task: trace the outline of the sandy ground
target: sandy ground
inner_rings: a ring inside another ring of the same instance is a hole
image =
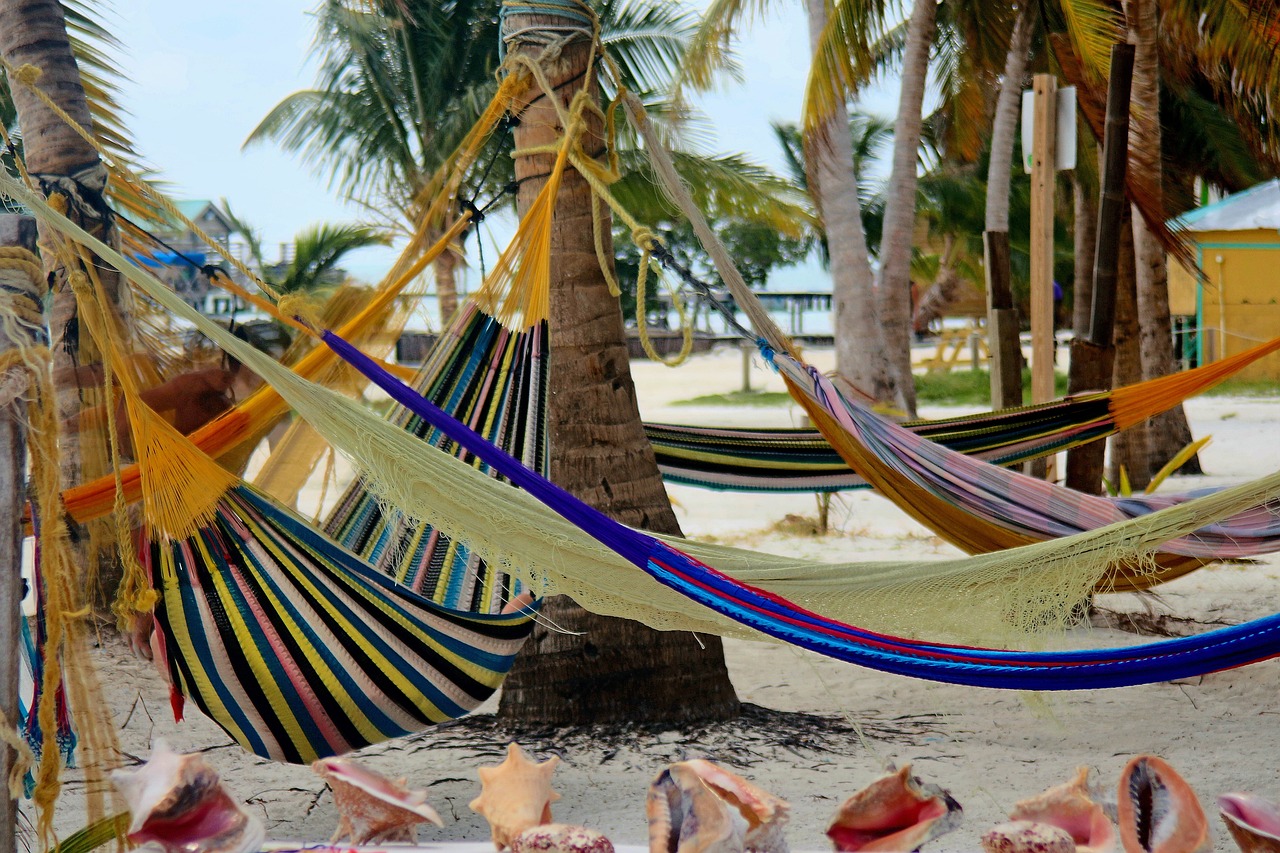
[[[1004,817],[1012,802],[1068,779],[1077,766],[1089,766],[1104,796],[1113,798],[1119,771],[1131,756],[1148,751],[1163,756],[1188,779],[1208,808],[1222,792],[1244,790],[1280,799],[1280,660],[1184,681],[1123,689],[1038,696],[947,686],[866,671],[782,646],[730,640],[725,646],[731,675],[741,700],[764,708],[819,716],[780,716],[758,711],[742,723],[707,730],[618,732],[549,731],[524,733],[524,742],[537,756],[560,755],[554,818],[603,830],[617,843],[645,843],[644,795],[649,781],[669,762],[697,756],[711,757],[792,803],[789,843],[797,850],[829,849],[822,832],[838,804],[893,763],[910,763],[919,776],[947,788],[966,810],[962,828],[925,849],[976,851],[981,833]],[[232,790],[265,820],[269,839],[327,840],[337,823],[332,796],[307,768],[275,765],[246,755],[193,709],[183,724],[171,720],[166,687],[148,665],[131,659],[117,639],[108,637],[97,654],[127,763],[147,755],[152,738],[163,736],[182,750],[204,750]],[[832,508],[832,533],[816,536],[805,522],[776,523],[790,516],[813,519],[817,511],[813,496],[753,496],[671,488],[686,535],[815,558],[933,560],[957,552],[870,492],[839,497]],[[479,790],[475,767],[498,762],[508,735],[483,718],[366,750],[367,765],[428,789],[447,826],[422,832],[422,841],[475,841],[487,838],[485,823],[466,806]],[[1103,596],[1102,608],[1177,616],[1176,629],[1190,632],[1267,615],[1276,609],[1280,557],[1202,570],[1146,596]],[[1209,477],[1166,484],[1167,490],[1238,481],[1280,468],[1280,400],[1213,398],[1188,404],[1194,433],[1216,437],[1201,456]],[[785,409],[672,406],[679,399],[742,386],[742,355],[732,350],[700,357],[676,372],[644,362],[634,368],[645,418],[690,423],[783,425],[798,415]],[[82,824],[84,784],[71,772],[56,823],[63,834]],[[1217,850],[1236,849],[1215,815],[1210,815]],[[1117,644],[1137,641],[1131,634],[1095,627],[1094,636]],[[750,375],[753,386],[782,387],[757,364]],[[830,353],[814,352],[808,358],[823,367]]]

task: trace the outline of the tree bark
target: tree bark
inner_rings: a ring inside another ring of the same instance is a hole
[[[1141,360],[1137,313],[1133,234],[1130,222],[1126,221],[1122,227],[1116,280],[1115,329],[1115,358],[1113,372],[1113,386],[1119,386],[1141,381]],[[1113,484],[1119,484],[1122,467],[1133,490],[1143,490],[1150,481],[1150,467],[1147,423],[1140,423],[1114,436],[1111,441],[1111,456],[1108,468],[1108,477]]]
[[[1143,196],[1154,201],[1156,210],[1163,211],[1162,138],[1159,115],[1158,11],[1155,0],[1126,0],[1124,5],[1129,29],[1129,40],[1135,47],[1133,86],[1133,118],[1130,131],[1131,174]],[[1132,216],[1137,273],[1137,308],[1140,327],[1141,379],[1152,379],[1175,372],[1165,249],[1149,230],[1141,215]],[[1152,474],[1193,440],[1183,407],[1179,405],[1151,420],[1150,442]],[[1181,468],[1183,473],[1202,473],[1196,457]]]
[[[21,633],[23,582],[21,574],[23,542],[21,519],[26,501],[26,404],[27,376],[16,366],[0,375],[3,398],[0,402],[0,518],[4,519],[5,528],[0,538],[0,652],[3,662],[0,672],[0,710],[12,729],[19,721],[19,663],[21,656]],[[0,247],[22,249],[30,254],[30,261],[36,262],[36,220],[25,216],[0,214]],[[7,299],[27,299],[37,306],[41,304],[45,285],[21,270],[0,270],[0,276]],[[0,852],[11,853],[16,849],[17,803],[6,792],[0,798]],[[9,779],[16,755],[9,745],[0,745],[0,779]],[[12,340],[0,331],[0,353],[36,342],[33,334],[25,340]]]
[[[882,261],[878,299],[891,375],[898,384],[909,417],[916,416],[916,399],[911,363],[910,267],[915,219],[918,150],[921,136],[923,100],[927,79],[929,54],[936,23],[936,0],[914,0],[907,31],[903,60],[899,107],[894,130],[894,153],[885,214]]]
[[[12,79],[8,84],[17,111],[27,169],[41,181],[41,190],[49,197],[61,195],[68,201],[68,216],[94,236],[113,244],[116,235],[103,197],[108,175],[94,148],[24,85]],[[6,0],[0,3],[0,52],[13,66],[33,65],[42,72],[35,83],[83,128],[92,128],[92,118],[67,34],[63,10],[58,0]],[[75,297],[65,282],[67,272],[56,252],[43,251],[44,263],[54,294],[49,322],[54,363],[58,416],[65,423],[79,414],[84,404],[75,369],[83,360]],[[59,449],[64,489],[106,472],[105,465],[86,470],[81,433],[67,429],[60,438]],[[120,276],[104,264],[96,270],[109,298],[120,308]],[[110,601],[119,578],[101,571],[113,563],[108,557],[96,579],[102,600]],[[79,552],[81,565],[90,565],[84,528],[72,527],[73,544]],[[44,227],[40,228],[42,246],[54,245],[56,238]],[[105,463],[104,447],[95,455]]]
[[[904,405],[890,374],[875,295],[874,278],[863,228],[847,109],[843,101],[813,136],[805,139],[806,159],[811,165],[810,191],[819,211],[828,242],[833,292],[833,322],[836,371],[858,389],[882,403]],[[827,0],[806,0],[811,51],[817,51],[827,19]]]
[[[1093,271],[1096,257],[1098,204],[1094,195],[1077,177],[1073,182],[1074,200],[1074,218],[1073,237],[1075,254],[1074,259],[1073,303],[1072,322],[1073,338],[1085,338],[1089,332],[1093,293]]]
[[[445,251],[438,257],[433,266],[441,328],[446,328],[450,320],[456,312],[459,304],[456,277],[456,270],[460,259],[451,251]]]
[[[639,418],[618,302],[609,292],[595,254],[589,185],[571,169],[564,175],[552,225],[549,437],[552,479],[593,506],[630,525],[676,535],[680,531]],[[592,615],[563,597],[547,603],[544,613],[563,630],[552,632],[538,627],[505,684],[499,712],[502,716],[558,724],[726,719],[737,714],[739,703],[727,676],[720,639],[677,632],[656,632],[636,622]],[[595,98],[597,81],[583,77],[592,46],[582,39],[568,44],[544,67],[557,95],[566,106],[584,85]],[[563,132],[549,99],[531,91],[516,132],[517,150],[553,143]],[[523,214],[536,196],[553,164],[549,154],[517,159],[518,206]],[[514,15],[507,19],[507,31],[527,33],[540,27],[565,25],[565,19],[551,15]],[[601,128],[594,117],[583,150],[598,151],[602,146]],[[541,49],[524,38],[511,48],[537,57]],[[609,223],[598,223],[607,242]]]
[[[986,196],[985,227],[987,231],[1009,232],[1009,206],[1013,153],[1019,122],[1021,100],[1035,19],[1036,4],[1024,3],[1020,9],[1011,38],[993,120]]]

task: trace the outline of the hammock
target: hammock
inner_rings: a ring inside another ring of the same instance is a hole
[[[820,615],[719,572],[664,541],[619,524],[533,472],[436,407],[332,333],[325,332],[325,343],[400,403],[470,450],[559,514],[659,581],[714,611],[768,635],[840,659],[891,672],[959,684],[1020,689],[1059,690],[1125,686],[1207,673],[1280,655],[1280,614],[1189,638],[1112,649],[1057,652],[1016,652],[927,643],[867,631]]]
[[[219,501],[216,521],[191,539],[150,543],[143,552],[154,587],[162,596],[154,611],[162,662],[176,688],[250,752],[271,760],[303,763],[413,732],[473,710],[497,688],[532,626],[532,612],[498,615],[462,613],[434,604],[376,571],[249,486],[241,484]]]
[[[526,467],[542,472],[546,467],[546,322],[542,319],[526,330],[513,330],[483,312],[473,300],[464,304],[437,343],[415,381],[415,391],[460,418],[491,441],[518,456]],[[363,479],[355,481],[342,496],[324,526],[328,534],[378,568],[428,598],[455,608],[479,612],[498,612],[521,589],[518,581],[502,571],[493,571],[466,546],[374,498]],[[438,448],[466,456],[470,455],[418,416],[398,406],[391,414],[390,422]]]
[[[1176,374],[1108,391],[1082,394],[1050,402],[990,412],[932,420],[917,420],[900,424],[912,433],[973,457],[1004,467],[1101,439],[1144,420],[1214,386],[1258,359],[1280,350],[1280,336],[1223,360]],[[799,428],[750,429],[646,423],[645,429],[664,477],[670,482],[718,490],[762,492],[830,492],[869,487],[867,481],[855,471],[819,430]]]
[[[947,540],[971,553],[1012,547],[1076,533],[1144,515],[1210,493],[1203,489],[1183,494],[1111,498],[1086,494],[961,454],[902,429],[842,394],[826,377],[787,354],[770,354],[792,393],[850,464],[903,510]],[[1268,501],[1164,545],[1159,560],[1164,578],[1174,577],[1208,561],[1254,556],[1280,549],[1280,503]],[[1118,578],[1116,589],[1130,589],[1130,583]]]

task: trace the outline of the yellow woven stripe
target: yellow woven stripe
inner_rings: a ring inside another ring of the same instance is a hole
[[[188,629],[185,605],[180,594],[178,574],[171,548],[160,546],[159,562],[164,595],[172,634],[181,654],[175,656],[193,662],[201,659]],[[201,696],[208,707],[208,713],[239,743],[247,749],[251,749],[250,741],[227,708],[205,669],[201,666],[194,666],[192,670],[193,684],[185,684],[182,692],[188,696]],[[190,540],[197,548],[201,560],[209,560],[210,556],[201,538]],[[237,681],[233,677],[223,680],[224,684],[234,687]],[[201,622],[209,622],[208,614],[202,612]],[[182,680],[186,682],[188,675],[179,670]],[[252,709],[246,698],[245,707]]]
[[[275,532],[267,530],[254,518],[238,512],[240,519],[251,531],[251,541],[256,541],[275,562],[276,566],[287,573],[309,603],[327,612],[334,621],[341,623],[346,621],[328,601],[329,591],[316,585],[309,574],[300,570],[296,556],[280,547]],[[376,742],[386,737],[371,722],[360,706],[332,674],[330,666],[317,651],[315,645],[303,632],[292,632],[291,636],[301,649],[306,660],[320,676],[323,686],[366,741]],[[259,567],[256,560],[248,560],[249,568],[262,579],[261,603],[264,609],[284,615],[292,606],[292,602],[285,602],[276,594],[268,574]],[[360,646],[389,675],[396,675],[398,683],[404,684],[393,667],[364,641],[359,631],[352,631],[350,636],[360,640]],[[292,736],[301,753],[308,753],[311,749],[291,710],[286,710]],[[254,648],[251,639],[246,648]],[[259,662],[256,655],[254,663],[256,669]],[[304,683],[308,680],[300,676],[298,680]],[[220,581],[223,573],[215,573]]]

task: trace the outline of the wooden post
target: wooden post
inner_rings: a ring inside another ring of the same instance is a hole
[[[1119,42],[1112,49],[1104,134],[1090,320],[1087,337],[1073,341],[1069,394],[1109,389],[1112,385],[1117,272],[1120,254],[1120,244],[1126,206],[1125,185],[1128,158],[1129,110],[1135,46]],[[1106,441],[1096,441],[1068,452],[1066,484],[1071,488],[1093,494],[1101,493]]]
[[[1022,364],[1017,313],[1013,306],[1010,278],[1010,257],[1009,236],[1007,231],[985,231],[984,236],[984,261],[987,289],[988,322],[987,327],[990,346],[990,374],[992,406],[995,410],[1020,406],[1023,402],[1021,376]]]
[[[1053,293],[1054,207],[1057,94],[1056,78],[1048,74],[1036,74],[1033,81],[1034,113],[1031,185],[1031,248],[1030,311],[1032,346],[1031,369],[1031,399],[1033,403],[1046,402],[1054,399],[1054,306]],[[1037,476],[1054,477],[1052,459],[1032,462],[1032,469]]]
[[[23,585],[21,573],[23,540],[21,520],[26,499],[25,477],[26,459],[26,376],[16,367],[0,375],[0,522],[3,526],[0,536],[0,705],[6,725],[12,729],[19,723],[19,664],[21,653],[20,619],[24,618],[21,608]],[[35,253],[37,238],[36,220],[32,217],[13,214],[0,214],[0,247],[23,250],[31,254],[29,260],[39,269],[39,259]],[[0,286],[9,300],[29,300],[40,306],[44,287],[41,279],[22,269],[0,267]],[[0,800],[0,853],[16,851],[17,804],[7,796],[7,786]],[[0,744],[0,780],[8,780],[16,756],[12,747]],[[26,340],[13,340],[6,336],[0,324],[0,353],[34,342],[34,335]],[[19,390],[11,396],[10,390],[16,385]]]

